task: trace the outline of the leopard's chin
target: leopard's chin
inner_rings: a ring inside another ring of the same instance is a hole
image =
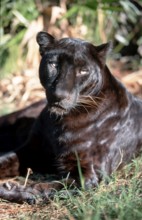
[[[62,115],[60,116],[65,115],[69,113],[69,109],[66,109],[60,106],[53,106],[49,108],[50,113],[52,114],[52,113],[57,115],[59,116]]]

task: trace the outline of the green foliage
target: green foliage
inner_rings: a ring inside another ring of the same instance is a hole
[[[0,64],[1,74],[12,72],[17,68],[17,64],[16,62],[20,53],[20,42],[21,42],[24,35],[25,31],[28,26],[30,22],[38,16],[38,12],[35,5],[34,0],[29,0],[31,1],[25,0],[1,0],[1,16],[0,37],[1,39],[0,44],[1,48],[0,55]]]
[[[85,181],[82,173],[80,161],[77,151],[75,151],[76,158],[77,162],[77,165],[79,176],[81,188],[84,190],[85,188]]]
[[[13,31],[14,26],[10,24],[16,16],[19,20],[19,21],[17,24],[17,26],[20,25],[26,26],[27,25],[29,21],[31,21],[37,17],[38,15],[34,1],[34,0],[29,1],[27,0],[1,0],[1,23],[4,28],[9,27],[7,26],[11,25],[11,31]],[[9,33],[9,30],[8,31]]]
[[[72,25],[75,25],[77,16],[83,18],[83,24],[87,25],[88,30],[86,36],[87,39],[97,44],[101,43],[102,41],[106,41],[112,39],[114,43],[115,49],[115,53],[117,53],[117,57],[124,56],[132,56],[136,55],[139,60],[142,54],[142,49],[140,50],[142,31],[141,25],[142,13],[142,1],[132,1],[128,0],[124,1],[120,0],[116,1],[108,0],[97,1],[93,0],[76,0],[71,4],[69,9],[66,15],[66,17],[70,18]]]
[[[115,1],[111,0],[68,0],[67,3],[67,14],[62,18],[66,17],[69,21],[71,26],[75,27],[77,23],[77,19],[80,18],[83,26],[84,24],[87,28],[87,33],[83,36],[89,41],[91,41],[96,44],[99,44],[108,40],[113,40],[115,49],[116,58],[121,58],[121,56],[129,55],[133,57],[135,56],[135,62],[134,66],[138,66],[140,62],[142,63],[141,54],[142,56],[142,49],[140,49],[142,44],[142,30],[141,26],[142,14],[142,0],[138,1],[122,0]],[[1,74],[4,74],[15,71],[17,67],[16,61],[20,55],[20,44],[23,38],[25,32],[31,21],[35,19],[40,15],[36,6],[36,0],[1,0],[1,8],[0,15],[1,19],[0,32],[0,44],[1,48],[0,53],[0,66]],[[59,5],[59,1],[50,1],[42,0],[41,3],[45,3],[48,5]],[[132,57],[131,61],[132,63],[134,59]]]
[[[25,31],[24,29],[23,29],[14,36],[9,37],[7,41],[2,45],[1,44],[0,59],[0,67],[2,72],[1,73],[1,77],[3,77],[3,74],[6,73],[10,73],[16,70],[17,66],[17,62],[20,52],[20,46],[19,46],[22,39],[24,35]],[[4,69],[4,73],[3,71]]]

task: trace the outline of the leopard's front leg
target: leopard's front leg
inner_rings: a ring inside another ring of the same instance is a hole
[[[71,178],[73,178],[78,186],[82,185],[82,177],[84,181],[83,182],[85,188],[95,187],[98,186],[99,182],[99,178],[94,168],[93,160],[91,156],[87,153],[83,151],[79,151],[81,152],[68,153],[70,154],[63,156],[59,158],[59,170],[60,174],[64,176],[69,174]]]
[[[17,156],[16,153],[12,152],[11,152],[4,154],[0,156],[0,179],[8,177],[12,177],[20,175],[19,174],[19,161]]]

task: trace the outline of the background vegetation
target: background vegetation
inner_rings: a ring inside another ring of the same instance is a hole
[[[59,1],[35,0],[1,0],[1,25],[0,29],[1,39],[0,64],[1,72],[1,76],[16,71],[19,63],[17,63],[20,59],[22,63],[25,58],[28,51],[27,51],[26,44],[23,45],[23,39],[28,28],[32,32],[31,22],[36,21],[41,15],[43,19],[43,24],[41,24],[41,29],[55,33],[59,37],[66,35],[77,37],[85,38],[97,44],[111,40],[113,41],[115,50],[115,58],[119,59],[123,56],[127,57],[127,60],[132,62],[131,68],[138,68],[138,64],[141,64],[142,48],[142,2],[134,0],[117,0],[119,1],[105,0],[100,1],[94,0],[63,0]],[[24,48],[20,47],[24,46]]]
[[[137,95],[142,96],[142,40],[142,0],[119,0],[117,1],[107,0],[31,0],[1,0],[1,9],[0,14],[1,18],[0,31],[0,44],[1,48],[0,53],[0,114],[5,114],[16,109],[20,109],[44,97],[44,94],[39,83],[38,74],[38,70],[40,59],[36,37],[37,32],[43,30],[48,32],[58,38],[65,37],[76,37],[85,39],[97,45],[111,40],[113,43],[113,48],[111,58],[108,63],[109,67],[113,70],[113,74],[123,81],[130,91]],[[126,74],[138,71],[125,78]]]

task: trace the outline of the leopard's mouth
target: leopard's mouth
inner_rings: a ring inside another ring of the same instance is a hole
[[[54,113],[58,115],[63,115],[67,114],[73,109],[74,109],[76,101],[76,96],[70,96],[65,99],[61,99],[60,101],[54,101],[50,99],[48,99],[49,112],[50,111],[52,113]]]
[[[55,104],[53,105],[49,108],[51,113],[54,113],[58,115],[62,115],[67,114],[68,110],[68,109],[64,107],[59,104]]]

